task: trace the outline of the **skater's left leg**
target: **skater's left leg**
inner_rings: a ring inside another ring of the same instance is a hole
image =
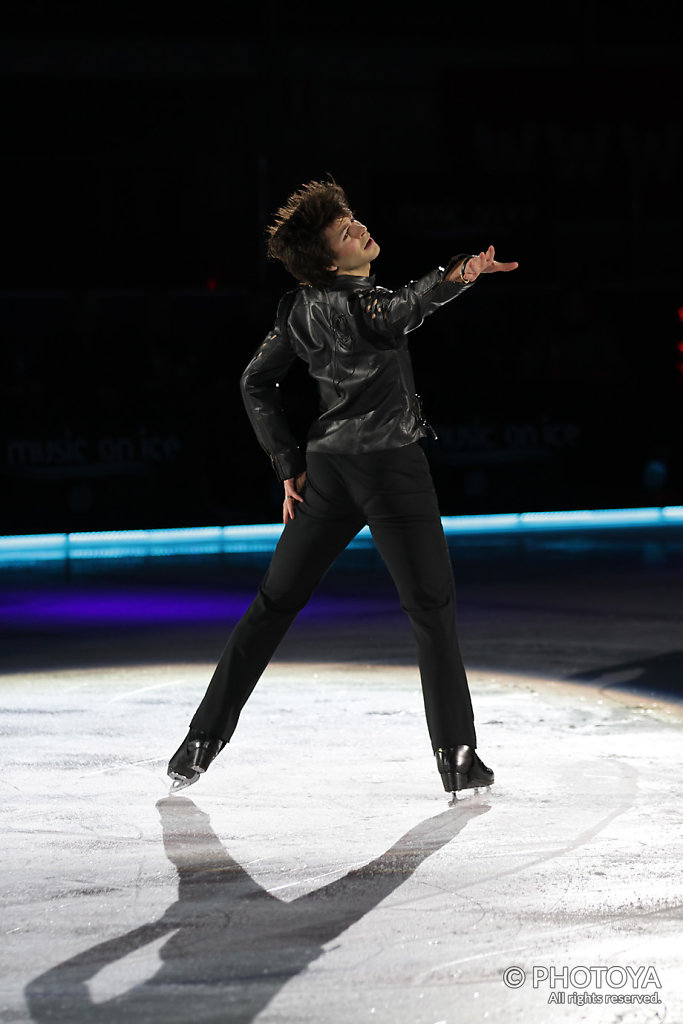
[[[483,764],[476,752],[476,738],[470,693],[458,641],[455,611],[455,590],[449,553],[443,532],[436,496],[426,460],[418,445],[390,453],[373,471],[376,483],[363,508],[376,544],[396,584],[403,608],[409,616],[417,643],[427,725],[444,788],[448,792],[491,786],[495,774]]]
[[[366,517],[378,550],[394,580],[404,610],[410,619],[418,647],[418,657],[428,729],[434,750],[462,745],[477,746],[470,692],[458,640],[455,606],[455,592],[451,563],[441,523],[437,500],[425,455],[418,444],[355,459],[354,491]]]
[[[378,550],[394,580],[403,609],[409,617],[416,641],[427,724],[433,749],[465,744],[476,747],[476,736],[470,692],[459,644],[456,617],[455,593],[450,560],[435,500],[426,493],[403,498],[403,509],[400,515],[392,515],[386,510],[370,519],[370,528]]]

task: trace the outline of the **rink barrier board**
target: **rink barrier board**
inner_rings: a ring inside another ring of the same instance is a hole
[[[241,553],[260,553],[273,551],[283,529],[281,523],[204,527],[0,536],[0,564],[68,559],[166,556],[184,554]],[[683,506],[510,513],[469,516],[443,516],[442,523],[446,537],[505,534],[510,535],[559,530],[569,531],[674,526],[683,526]],[[350,543],[349,549],[363,549],[374,545],[367,525]]]

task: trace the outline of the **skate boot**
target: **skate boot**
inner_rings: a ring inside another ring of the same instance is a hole
[[[208,768],[212,761],[222,749],[226,743],[222,739],[208,736],[205,732],[191,728],[186,737],[169,762],[167,773],[172,780],[171,792],[177,792],[195,783]]]
[[[476,753],[473,747],[466,745],[460,745],[455,747],[439,748],[436,752],[437,766],[442,778],[444,789],[448,792],[456,794],[464,790],[481,788],[490,786],[494,781],[494,774],[492,770],[485,766]]]

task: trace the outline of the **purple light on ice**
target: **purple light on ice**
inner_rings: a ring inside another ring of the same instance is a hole
[[[0,618],[6,626],[51,625],[143,624],[157,622],[191,623],[196,622],[234,622],[243,614],[255,596],[255,592],[171,591],[167,588],[156,590],[69,589],[44,591],[17,590],[0,595]],[[315,595],[299,615],[304,618],[357,617],[398,610],[398,600],[349,596]]]

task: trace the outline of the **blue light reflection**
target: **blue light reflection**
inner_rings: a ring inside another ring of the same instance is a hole
[[[158,557],[185,554],[240,553],[260,553],[273,551],[282,530],[280,523],[214,527],[14,536],[0,537],[0,564],[67,559]],[[442,517],[442,522],[447,536],[479,534],[518,534],[523,532],[561,530],[567,531],[683,525],[683,506],[666,507],[511,513],[475,516]],[[371,548],[373,541],[366,526],[348,546],[352,549]]]

